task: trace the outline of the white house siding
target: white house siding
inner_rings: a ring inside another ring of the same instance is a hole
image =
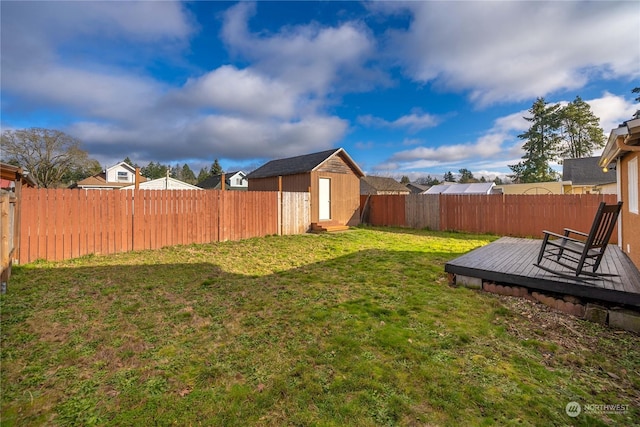
[[[135,183],[135,169],[126,164],[122,162],[118,164],[111,167],[106,170],[106,181],[116,183]],[[122,175],[119,176],[119,171]],[[126,172],[126,179],[124,176]]]

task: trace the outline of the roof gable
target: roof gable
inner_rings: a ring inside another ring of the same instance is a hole
[[[359,178],[365,175],[358,166],[342,148],[339,148],[320,152],[288,158],[273,160],[265,164],[254,171],[247,175],[247,179],[254,179],[308,173],[316,170],[324,163],[331,158],[337,155],[341,156],[343,159],[351,168]]]
[[[125,162],[120,162],[106,169],[109,171],[118,168],[123,168],[128,169],[131,173],[135,173],[135,168]]]

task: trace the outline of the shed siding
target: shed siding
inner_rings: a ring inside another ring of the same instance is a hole
[[[637,237],[640,236],[640,215],[629,211],[628,195],[630,185],[640,186],[640,182],[630,182],[628,174],[628,164],[633,158],[640,159],[640,153],[629,153],[622,158],[620,166],[621,180],[621,199],[624,203],[621,211],[622,223],[622,249],[630,258],[639,269],[640,267],[640,239]]]
[[[278,177],[266,177],[268,178],[251,179],[248,183],[248,191],[278,191]]]
[[[318,209],[319,201],[319,178],[327,178],[331,179],[331,222],[336,224],[354,226],[359,224],[360,215],[359,190],[360,182],[359,177],[353,174],[322,172],[318,171],[311,174],[311,193],[312,197],[311,222],[319,222],[319,213]]]
[[[354,172],[348,164],[344,161],[342,157],[338,155],[331,158],[322,164],[320,166],[316,171],[319,172],[325,172],[343,174],[353,174]]]

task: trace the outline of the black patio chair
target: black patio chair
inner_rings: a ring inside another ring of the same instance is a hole
[[[564,229],[564,235],[557,234],[549,231],[543,231],[544,237],[537,261],[534,265],[549,272],[563,276],[577,276],[585,275],[593,277],[606,276],[597,272],[614,228],[622,206],[622,202],[612,205],[606,205],[605,202],[601,202],[598,209],[589,234],[567,228]],[[568,269],[570,274],[542,265],[543,258]],[[592,271],[585,271],[588,267]]]

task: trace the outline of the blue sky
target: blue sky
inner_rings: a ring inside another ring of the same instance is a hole
[[[343,147],[366,173],[399,177],[437,176],[466,167],[478,177],[504,176],[523,154],[517,135],[529,127],[523,118],[537,96],[554,103],[569,102],[579,95],[590,104],[606,134],[620,122],[629,119],[638,107],[630,90],[640,84],[640,2],[618,2],[434,2],[170,2],[1,2],[1,130],[35,127],[57,128],[79,138],[90,155],[107,167],[128,156],[137,163],[188,164],[196,171],[218,158],[225,170],[252,170],[267,160]]]

